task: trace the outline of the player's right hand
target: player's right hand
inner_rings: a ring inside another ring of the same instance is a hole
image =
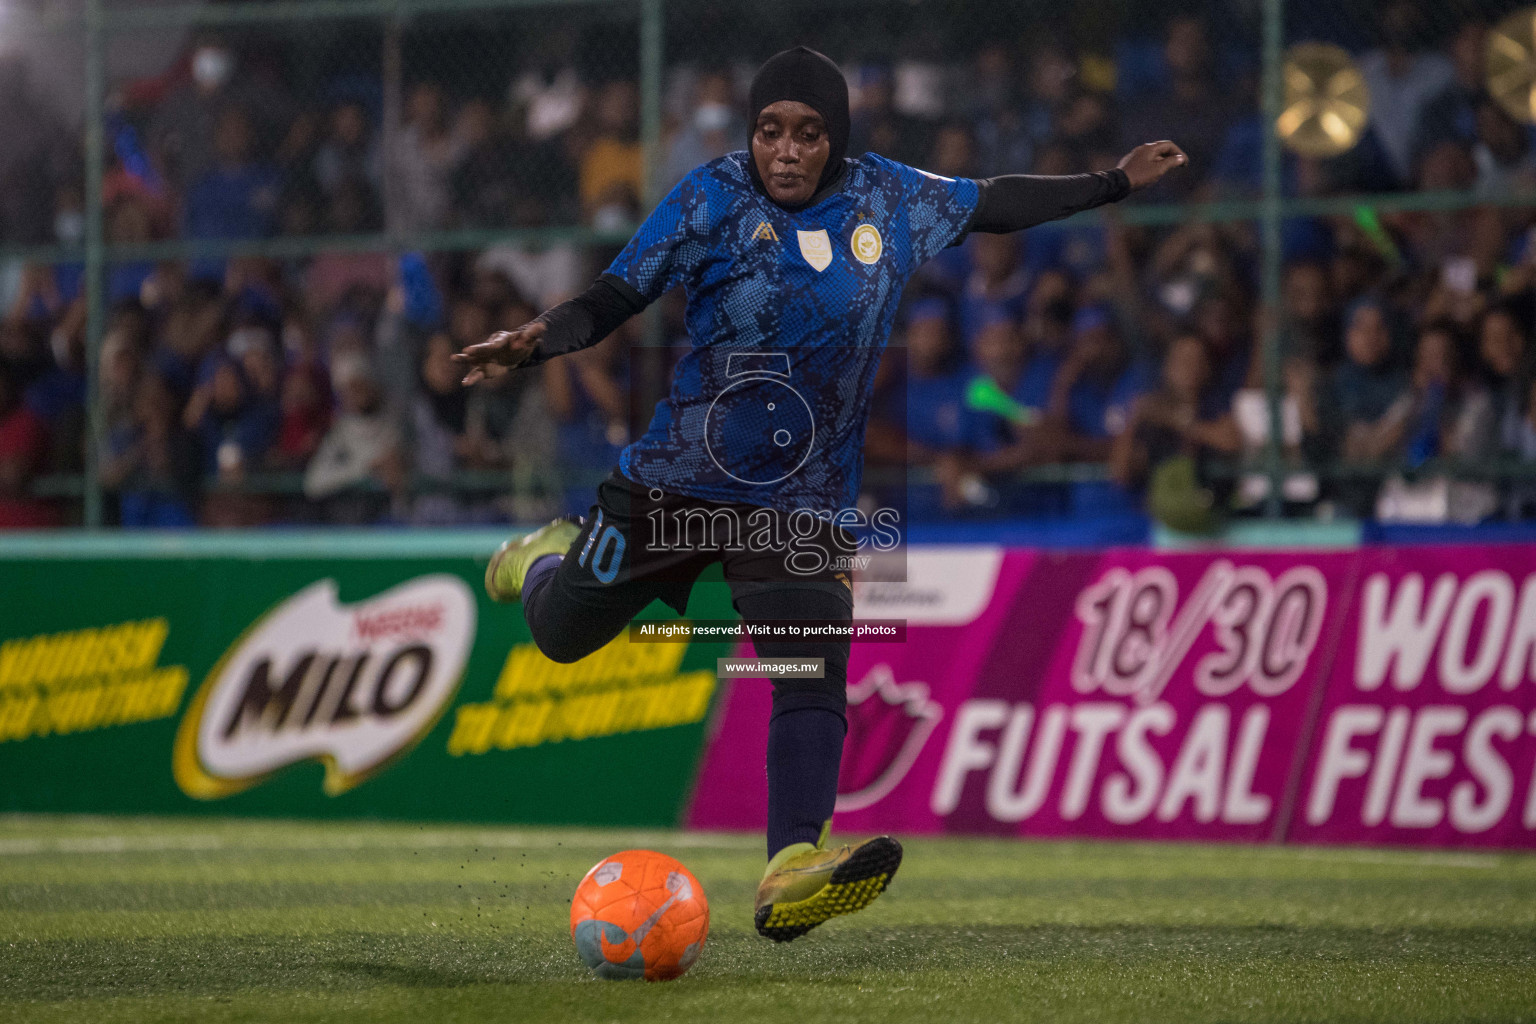
[[[461,352],[451,356],[454,361],[469,368],[461,382],[466,387],[497,377],[525,361],[532,353],[538,341],[546,332],[546,323],[536,320],[510,331],[500,331],[492,334],[486,341],[468,346]]]

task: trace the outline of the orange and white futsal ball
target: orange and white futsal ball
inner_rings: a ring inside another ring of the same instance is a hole
[[[599,977],[615,980],[632,979],[667,980],[679,977],[689,969],[701,953],[709,927],[708,903],[701,885],[689,870],[671,856],[647,850],[630,850],[614,854],[593,866],[578,885],[571,907],[571,933],[581,959]]]

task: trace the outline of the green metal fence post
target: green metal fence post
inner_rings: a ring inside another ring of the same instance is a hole
[[[663,0],[641,0],[639,35],[640,109],[644,183],[643,204],[648,212],[662,197],[660,190],[661,139],[664,42],[664,13]]]
[[[1282,512],[1283,457],[1281,364],[1280,339],[1282,174],[1280,145],[1275,126],[1282,109],[1282,54],[1284,23],[1284,0],[1265,0],[1263,9],[1262,50],[1263,169],[1261,279],[1260,295],[1264,385],[1269,413],[1269,426],[1265,457],[1269,486],[1266,515],[1277,518]]]
[[[643,161],[643,179],[642,216],[647,215],[663,196],[661,136],[665,15],[664,0],[640,0],[639,52],[641,137]],[[638,389],[631,388],[632,396],[638,391],[646,403],[659,396],[666,385],[665,378],[666,368],[664,327],[660,303],[654,303],[644,312],[640,380],[644,382]],[[644,429],[649,409],[631,410],[632,429]]]
[[[85,351],[87,384],[86,417],[87,421],[84,457],[84,525],[89,528],[100,528],[104,523],[101,475],[101,449],[105,434],[105,412],[101,399],[100,351],[105,325],[104,290],[104,229],[103,192],[105,77],[104,72],[104,0],[88,0],[86,28],[85,104],[85,269],[84,292],[87,304]]]

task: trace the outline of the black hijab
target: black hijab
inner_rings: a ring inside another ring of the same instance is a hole
[[[846,81],[837,64],[819,52],[801,46],[775,54],[758,70],[750,88],[748,118],[748,160],[749,172],[755,188],[766,197],[767,190],[759,175],[752,146],[757,118],[765,107],[784,100],[803,103],[817,112],[826,124],[830,151],[815,192],[808,201],[790,209],[800,209],[815,204],[839,187],[846,172],[845,156],[850,130],[849,95]]]

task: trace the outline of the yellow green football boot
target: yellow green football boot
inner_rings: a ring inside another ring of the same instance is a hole
[[[493,601],[504,603],[516,602],[520,599],[525,578],[529,569],[538,558],[551,554],[562,555],[567,553],[582,529],[581,517],[569,516],[556,520],[518,540],[507,540],[492,557],[485,573],[484,584],[486,592]]]
[[[855,847],[845,845],[832,849],[826,848],[827,829],[817,845],[798,843],[779,851],[769,863],[757,891],[754,920],[758,933],[779,943],[794,940],[830,918],[862,910],[886,889],[902,861],[902,846],[890,836],[875,837]]]

